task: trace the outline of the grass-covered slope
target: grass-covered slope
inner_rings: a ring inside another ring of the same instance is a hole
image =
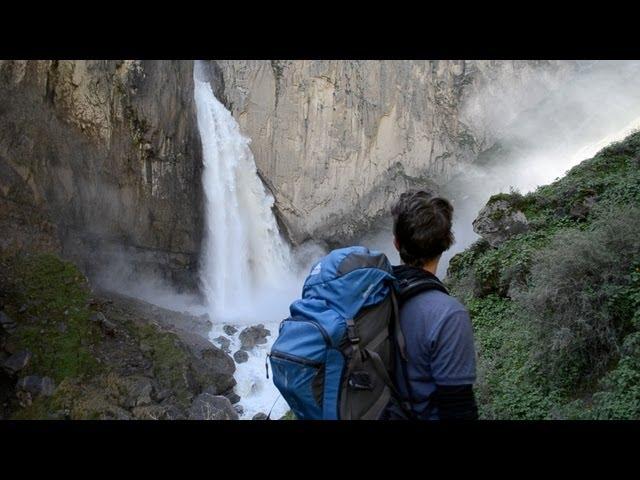
[[[206,390],[213,395],[229,394],[233,384],[233,361],[204,339],[199,343],[190,340],[168,324],[189,320],[186,315],[170,314],[165,322],[162,309],[144,310],[144,303],[131,299],[129,303],[94,292],[85,276],[72,264],[52,254],[32,253],[4,253],[0,250],[0,314],[14,326],[7,329],[0,324],[0,419],[190,419],[192,400]],[[31,377],[48,378],[54,385],[49,395],[21,390],[20,380]],[[7,373],[4,362],[21,352],[29,352],[29,361],[15,373]]]
[[[640,133],[636,133],[573,168],[565,177],[524,196],[515,192],[494,196],[489,202],[507,200],[509,209],[523,211],[529,223],[529,231],[512,237],[494,248],[482,239],[451,260],[447,282],[453,291],[469,308],[474,326],[479,357],[477,394],[482,417],[488,419],[531,419],[554,418],[587,419],[640,419]]]

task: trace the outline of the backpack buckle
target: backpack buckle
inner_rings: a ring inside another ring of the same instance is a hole
[[[357,334],[355,324],[353,320],[354,319],[348,319],[347,321],[346,319],[347,329],[347,337],[351,344],[355,344],[360,342],[360,339]]]

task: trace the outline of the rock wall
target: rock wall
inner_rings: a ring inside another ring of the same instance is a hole
[[[193,103],[192,61],[60,61],[0,61],[0,229],[18,232],[0,246],[36,244],[40,249],[61,251],[90,274],[108,270],[117,283],[132,271],[156,274],[190,290],[197,287],[197,265],[203,226],[200,142]],[[539,101],[573,70],[572,63],[532,61],[209,61],[209,73],[216,95],[227,105],[250,140],[260,175],[276,199],[276,214],[288,237],[297,244],[311,238],[337,244],[354,240],[383,216],[398,192],[414,185],[434,190],[493,143],[503,127],[519,113]]]
[[[250,137],[259,172],[275,196],[278,213],[294,244],[310,238],[328,240],[330,244],[352,240],[388,211],[389,205],[398,192],[410,186],[420,186],[435,190],[463,165],[473,161],[479,153],[493,144],[501,129],[521,111],[538,102],[575,68],[572,62],[520,61],[220,61],[214,62],[222,89],[220,96],[239,122],[243,133]]]
[[[31,211],[45,213],[62,244],[59,249],[90,272],[119,266],[128,271],[159,273],[179,284],[194,287],[202,227],[201,155],[193,102],[192,61],[0,61],[0,218],[12,223],[27,225],[32,221],[29,213],[18,221],[12,216]],[[28,243],[33,239],[23,234],[19,242]]]

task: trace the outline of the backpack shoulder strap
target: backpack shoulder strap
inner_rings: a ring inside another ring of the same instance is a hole
[[[400,406],[409,419],[415,419],[412,398],[413,400],[413,390],[412,390],[408,375],[408,359],[406,351],[406,341],[401,327],[400,320],[398,301],[395,291],[392,288],[391,293],[393,308],[394,337],[400,356],[400,362],[406,390],[407,392],[407,399],[405,401],[397,394]]]
[[[401,407],[409,419],[414,419],[416,418],[413,402],[414,397],[408,373],[408,358],[406,350],[406,341],[401,326],[400,321],[399,302],[404,303],[412,297],[422,292],[435,289],[440,291],[448,295],[449,293],[445,286],[436,278],[422,278],[418,279],[404,279],[398,282],[397,288],[397,292],[392,289],[391,293],[393,308],[394,335],[396,344],[400,354],[400,360],[405,386],[407,393],[407,399],[398,398]]]
[[[436,278],[421,278],[417,279],[406,279],[398,281],[398,296],[401,304],[405,302],[414,296],[425,291],[432,290],[437,290],[449,295],[449,293],[445,286]]]

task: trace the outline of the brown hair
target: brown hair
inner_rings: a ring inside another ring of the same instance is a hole
[[[399,245],[399,253],[403,262],[408,265],[421,266],[439,256],[453,244],[454,238],[452,231],[452,223],[453,207],[449,201],[440,197],[435,197],[426,191],[418,190],[412,190],[402,194],[391,210],[394,221],[393,229],[394,235]]]

